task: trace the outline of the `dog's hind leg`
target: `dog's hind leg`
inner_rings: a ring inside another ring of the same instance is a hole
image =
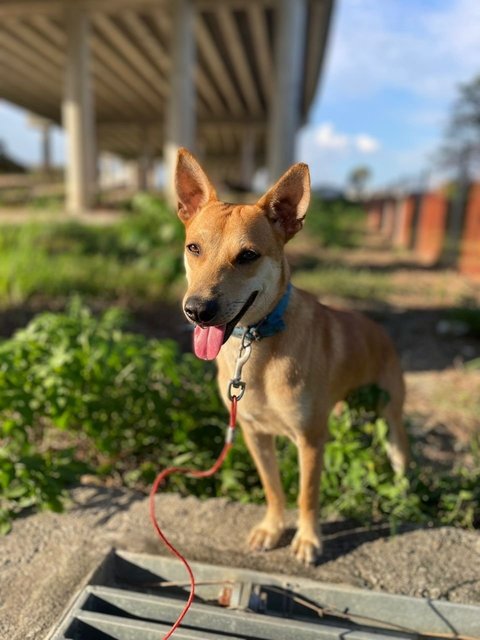
[[[394,366],[386,371],[379,381],[379,386],[387,391],[389,395],[389,401],[380,411],[380,415],[387,421],[389,430],[388,436],[389,440],[387,452],[393,468],[395,472],[402,473],[405,471],[409,461],[410,451],[409,442],[403,419],[403,407],[405,395],[405,386],[402,374],[399,366]]]
[[[248,543],[251,549],[258,551],[267,550],[276,546],[285,528],[284,512],[285,508],[285,500],[277,461],[274,436],[269,434],[254,432],[256,431],[242,423],[244,439],[257,468],[265,493],[267,504],[267,513],[261,522],[252,529],[248,539]]]

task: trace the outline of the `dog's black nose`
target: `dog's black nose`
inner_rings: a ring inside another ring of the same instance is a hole
[[[201,323],[207,323],[213,319],[218,312],[218,303],[212,299],[208,300],[193,296],[186,300],[184,307],[184,311],[188,318],[194,322]]]

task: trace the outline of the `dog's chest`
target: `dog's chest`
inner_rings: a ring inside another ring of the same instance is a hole
[[[254,344],[254,352],[242,372],[242,379],[246,384],[245,393],[238,405],[238,413],[240,422],[259,432],[284,435],[294,439],[299,432],[304,431],[311,419],[312,406],[310,397],[306,390],[304,379],[296,369],[295,363],[285,358],[263,358],[258,344]],[[220,390],[226,401],[226,390],[234,368],[237,349],[224,349],[218,361]]]
[[[253,391],[248,399],[246,395],[238,407],[238,414],[242,425],[247,426],[255,432],[286,436],[296,441],[297,435],[305,429],[305,422],[302,417],[300,407],[296,404],[290,404],[275,402],[274,398],[268,400],[264,397],[258,397]]]

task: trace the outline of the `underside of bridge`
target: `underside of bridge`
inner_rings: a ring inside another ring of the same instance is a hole
[[[0,0],[0,97],[64,127],[67,137],[67,201],[70,212],[86,210],[95,198],[97,157],[100,151],[107,151],[125,158],[142,159],[145,167],[154,159],[164,159],[170,178],[177,148],[182,145],[195,151],[215,178],[231,177],[248,186],[256,169],[266,165],[273,180],[293,161],[295,134],[306,118],[320,78],[332,10],[333,0]]]

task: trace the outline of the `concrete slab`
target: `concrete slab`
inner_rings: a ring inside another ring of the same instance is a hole
[[[281,548],[264,554],[250,554],[245,547],[245,539],[250,527],[260,519],[263,507],[233,503],[223,499],[200,500],[191,497],[183,498],[171,493],[157,496],[157,511],[165,532],[189,559],[223,565],[250,568],[268,572],[294,574],[329,582],[340,583],[392,593],[446,599],[457,602],[480,603],[480,538],[479,533],[450,528],[412,530],[393,537],[387,537],[384,528],[369,529],[336,522],[324,524],[325,554],[317,567],[301,567],[291,556],[287,545],[293,533],[295,511],[289,513],[289,531]],[[83,486],[71,491],[71,506],[65,514],[39,513],[17,519],[10,535],[0,540],[0,640],[41,640],[58,618],[61,612],[87,575],[111,546],[138,552],[166,554],[166,550],[156,538],[148,518],[148,499],[141,493],[93,486]]]

